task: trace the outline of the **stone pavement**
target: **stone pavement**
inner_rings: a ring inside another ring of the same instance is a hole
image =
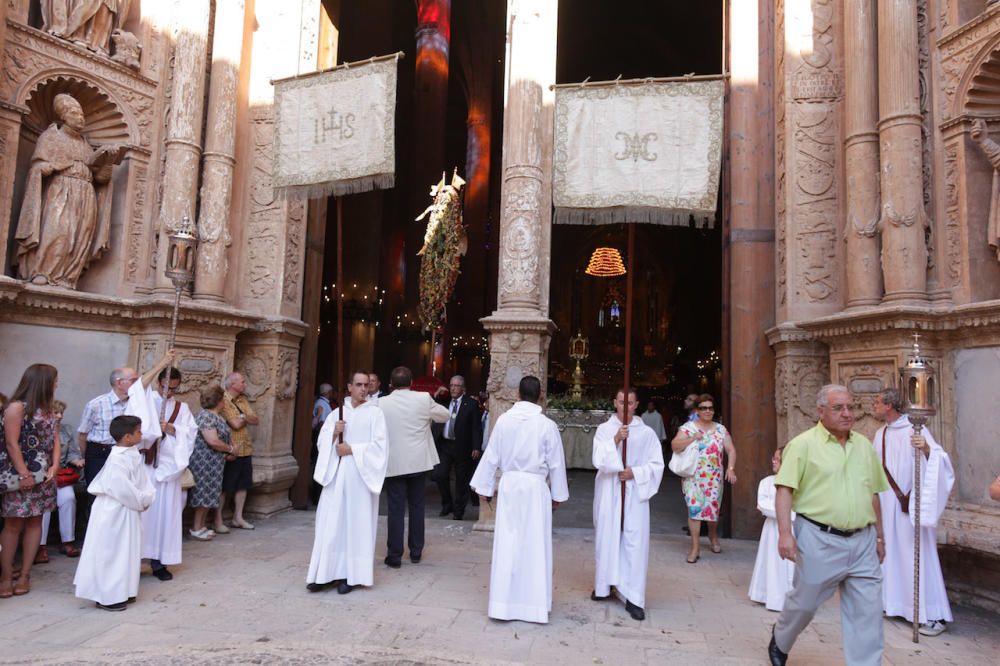
[[[592,603],[592,529],[558,528],[555,534],[554,608],[549,625],[492,621],[485,616],[492,534],[471,531],[472,522],[430,519],[423,563],[391,570],[377,563],[374,587],[339,596],[334,590],[310,595],[303,586],[312,540],[314,512],[289,512],[261,522],[254,532],[235,530],[208,543],[185,542],[185,565],[173,568],[177,578],[165,584],[144,573],[137,602],[124,613],[106,613],[73,596],[72,579],[76,562],[53,552],[51,563],[36,568],[30,595],[0,601],[0,663],[8,664],[270,664],[554,664],[561,666],[604,664],[762,664],[773,614],[745,598],[757,543],[724,539],[722,555],[712,555],[706,547],[697,565],[685,564],[686,538],[654,534],[652,541],[646,622],[633,622],[619,603]],[[886,621],[886,664],[995,664],[1000,647],[997,617],[958,606],[955,624],[942,636],[911,644],[908,625]],[[796,646],[790,664],[841,664],[839,613],[833,602],[824,607]],[[377,548],[379,563],[384,554],[384,516]]]

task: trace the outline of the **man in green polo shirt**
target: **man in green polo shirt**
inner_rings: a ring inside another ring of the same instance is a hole
[[[846,386],[828,385],[821,389],[816,400],[820,423],[791,440],[783,449],[782,464],[776,479],[776,513],[779,530],[779,555],[796,563],[793,589],[789,592],[773,632],[768,651],[771,664],[783,666],[798,635],[809,624],[819,606],[840,589],[844,661],[850,666],[881,665],[883,647],[881,578],[881,562],[885,554],[878,493],[890,489],[880,461],[867,437],[851,431],[854,421],[851,397]],[[791,509],[798,514],[792,533]]]

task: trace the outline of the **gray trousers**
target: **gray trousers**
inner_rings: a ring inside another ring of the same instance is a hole
[[[812,620],[817,609],[839,588],[840,596],[844,662],[849,666],[876,666],[882,663],[883,643],[882,595],[881,591],[882,573],[876,550],[876,532],[871,526],[849,537],[836,536],[825,532],[806,520],[800,518],[795,520],[793,528],[797,543],[798,554],[792,590],[787,594],[782,611],[774,628],[776,645],[785,653],[789,653],[798,636]]]

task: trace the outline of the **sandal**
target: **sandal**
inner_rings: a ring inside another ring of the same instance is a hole
[[[9,598],[13,596],[13,582],[11,582],[5,587],[0,589],[0,598]]]
[[[50,562],[49,553],[48,555],[47,547],[43,545],[40,545],[33,561],[33,564],[45,564]]]
[[[80,556],[81,551],[76,545],[72,543],[68,543],[62,545],[59,549],[60,553],[70,558],[75,558]]]
[[[717,543],[719,542],[715,542],[710,544],[710,548],[712,553],[718,554],[722,552],[721,544]]]
[[[26,575],[22,575],[19,579],[17,583],[13,588],[13,595],[18,596],[27,595],[30,591],[30,574]]]
[[[214,535],[214,532],[210,533],[210,532],[207,528],[203,528],[197,531],[192,529],[189,530],[189,535],[194,539],[201,541],[210,541]]]

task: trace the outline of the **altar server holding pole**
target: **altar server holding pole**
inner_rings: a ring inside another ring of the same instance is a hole
[[[644,620],[645,593],[649,546],[650,514],[649,501],[657,492],[663,476],[664,464],[659,435],[636,416],[637,398],[635,391],[629,389],[627,403],[623,390],[619,390],[614,402],[617,413],[597,428],[593,443],[593,464],[596,469],[593,514],[595,530],[595,586],[591,598],[596,601],[609,598],[613,587],[617,597],[626,604],[626,609],[634,620]],[[623,464],[622,443],[628,439],[627,465]],[[622,521],[622,487],[625,491],[624,528]]]
[[[553,508],[569,498],[562,441],[556,423],[543,415],[541,406],[537,404],[541,394],[540,380],[532,375],[521,378],[518,390],[519,401],[497,419],[489,443],[470,484],[485,502],[490,502],[497,488],[497,502],[491,565],[488,616],[495,619],[547,623],[552,604],[552,557],[551,528]],[[496,472],[503,472],[497,487]]]
[[[356,585],[369,586],[373,584],[374,556],[378,516],[378,500],[385,477],[388,458],[387,433],[383,413],[375,403],[367,400],[368,373],[353,372],[342,410],[334,411],[327,418],[318,437],[318,456],[313,479],[323,487],[316,513],[315,538],[307,576],[307,589],[313,593],[335,584],[339,594],[348,594]],[[338,412],[343,414],[341,421]]]

